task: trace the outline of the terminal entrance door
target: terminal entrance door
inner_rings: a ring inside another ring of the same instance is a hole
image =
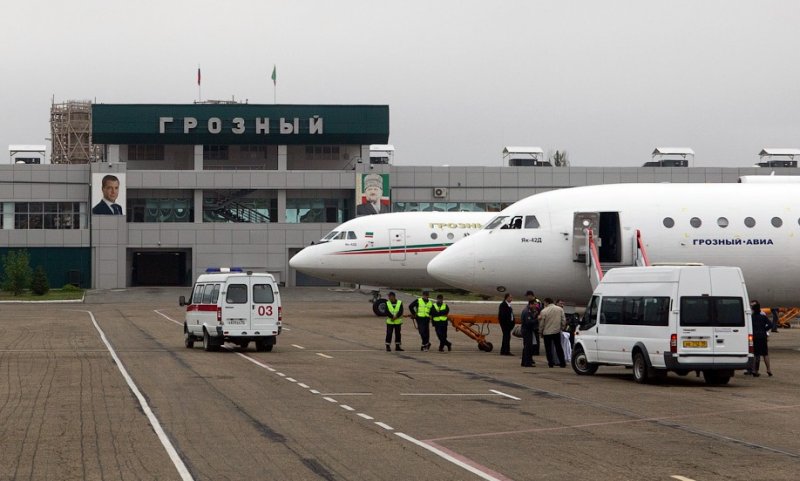
[[[148,251],[133,251],[131,261],[131,286],[188,286],[191,282],[187,261],[191,256],[190,251],[182,250],[152,250]]]

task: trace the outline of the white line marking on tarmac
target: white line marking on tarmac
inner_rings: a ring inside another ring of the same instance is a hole
[[[83,311],[88,313],[94,326],[111,355],[124,379],[139,402],[143,411],[176,468],[182,480],[187,481],[193,480],[193,478],[164,431],[154,413],[153,413],[146,400],[130,376],[100,327],[91,311]]]
[[[394,430],[394,428],[382,422],[375,422],[375,424],[387,430],[392,431]]]
[[[285,374],[281,372],[276,372],[277,375],[281,377],[286,377],[286,374]]]
[[[373,394],[371,393],[323,393],[323,395],[330,396],[370,396]]]
[[[363,418],[367,420],[373,420],[374,418],[366,414],[362,413],[357,413],[358,416]]]
[[[316,353],[317,355],[325,358],[332,359],[332,356],[327,355],[322,353]]]
[[[301,349],[302,350],[306,348],[304,347],[296,344],[292,344],[290,345],[298,349]]]
[[[693,479],[678,475],[673,475],[670,477],[680,481],[695,481]]]
[[[303,383],[298,383],[298,387],[299,386],[303,388],[308,389],[309,387],[309,386]]]
[[[316,390],[312,389],[309,391],[313,394],[320,394],[320,392]]]
[[[468,394],[454,393],[400,393],[401,396],[422,396],[420,397],[429,396],[438,396],[447,397],[451,396],[456,397],[463,397],[486,396],[497,396],[497,394],[477,393]]]
[[[339,402],[335,399],[325,396],[327,397],[323,397],[323,399],[332,403],[337,403]]]
[[[162,313],[158,310],[154,310],[154,312],[160,315],[170,321],[178,325],[182,325],[182,323],[178,321],[173,319],[166,315]]]
[[[507,481],[509,479],[497,473],[492,472],[486,468],[480,466],[461,456],[430,444],[416,439],[403,433],[395,432],[396,435],[433,453],[450,462],[474,474],[487,481]]]
[[[354,408],[351,407],[347,405],[343,405],[343,404],[339,406],[348,411],[354,411]]]
[[[288,381],[295,383],[297,382],[296,380],[290,377],[288,377],[284,378]]]
[[[515,400],[520,400],[522,399],[496,390],[491,390],[489,391],[499,395]]]

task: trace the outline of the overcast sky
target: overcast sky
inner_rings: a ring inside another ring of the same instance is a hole
[[[546,151],[565,148],[574,166],[637,166],[648,160],[655,146],[690,147],[697,151],[695,166],[748,166],[756,162],[761,147],[800,147],[800,3],[795,0],[587,1],[534,1],[338,0],[334,1],[108,0],[22,0],[2,2],[0,44],[3,65],[0,125],[0,144],[42,144],[49,135],[49,104],[82,98],[107,103],[189,103],[197,99],[196,68],[202,66],[202,98],[247,100],[251,103],[273,103],[272,66],[277,65],[277,103],[318,104],[387,104],[390,108],[390,143],[395,144],[397,165],[501,165],[503,146],[540,146]]]

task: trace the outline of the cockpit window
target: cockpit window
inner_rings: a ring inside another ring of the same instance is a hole
[[[347,232],[345,231],[341,231],[336,235],[334,239],[338,240],[342,240],[347,238]]]
[[[347,235],[347,239],[357,239],[356,233],[352,231],[348,231]]]
[[[492,220],[486,225],[485,229],[490,230],[495,228],[499,226],[504,220],[508,218],[508,216],[498,216]]]
[[[332,231],[329,233],[320,240],[325,241],[326,241],[330,240],[335,237],[338,233],[337,231]]]
[[[535,215],[530,215],[525,217],[525,223],[524,227],[527,229],[536,229],[540,227],[540,224],[538,220]]]

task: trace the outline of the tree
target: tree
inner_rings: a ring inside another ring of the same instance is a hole
[[[47,293],[50,288],[48,279],[44,269],[40,264],[35,270],[31,282],[31,291],[36,295],[43,295]]]
[[[552,165],[556,167],[565,167],[569,166],[569,162],[568,155],[566,150],[560,151],[557,150],[548,157]]]
[[[21,294],[30,284],[32,275],[32,271],[29,262],[29,257],[26,250],[19,250],[15,251],[10,251],[3,259],[4,271],[1,289],[12,292],[14,296]]]

